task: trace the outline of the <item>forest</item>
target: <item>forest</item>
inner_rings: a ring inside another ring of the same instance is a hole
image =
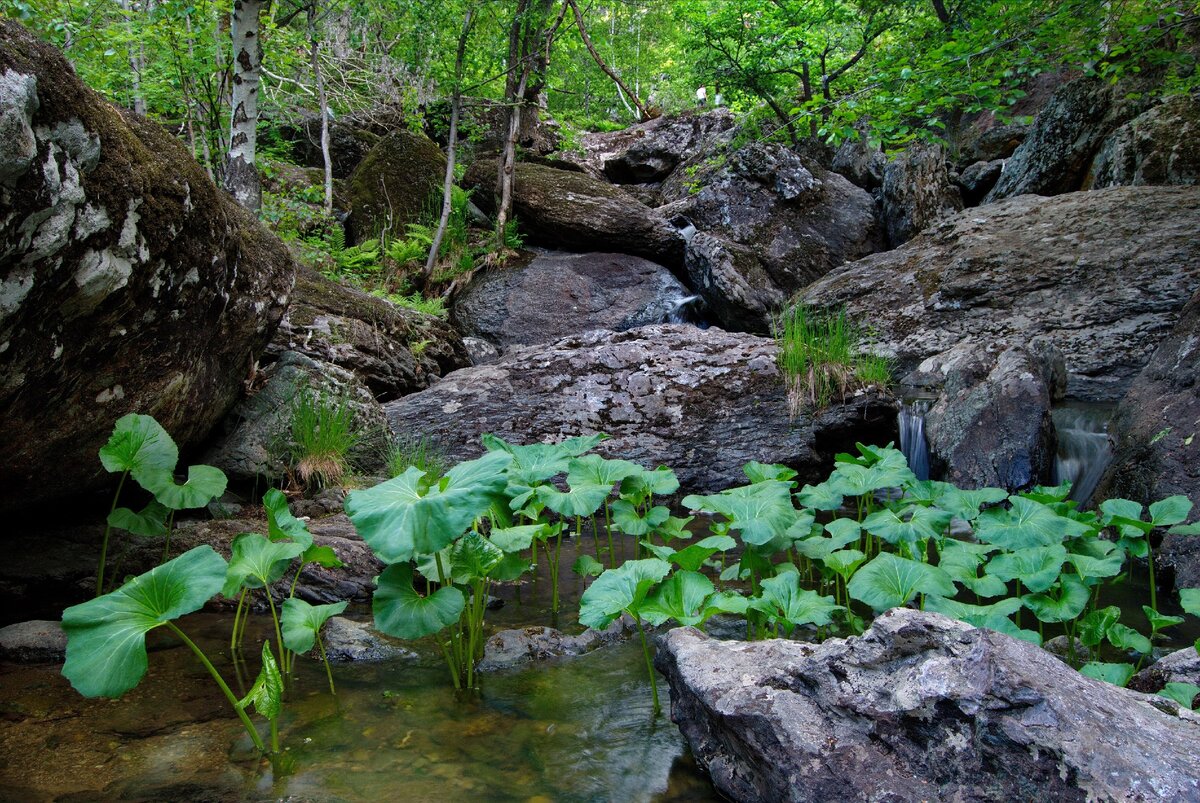
[[[1169,0],[509,0],[0,0],[0,484],[0,798],[18,800],[739,800],[1197,800],[1200,786],[1200,108],[1200,6]]]

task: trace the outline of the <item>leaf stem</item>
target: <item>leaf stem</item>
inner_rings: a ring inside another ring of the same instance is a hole
[[[642,649],[646,664],[652,689],[653,711],[655,715],[659,714],[661,710],[657,688],[656,675],[651,659],[647,639],[641,618],[635,613],[633,616],[639,632],[641,641]]]
[[[253,724],[226,683],[211,662],[199,647],[180,629],[172,622],[168,621],[164,624],[172,631],[193,651],[212,676],[241,720],[247,732],[257,749],[263,754],[267,752],[263,742]]]
[[[112,528],[107,519],[103,538],[96,583],[96,598],[103,595],[105,565],[110,533]],[[109,517],[115,512],[124,483],[129,474],[129,470],[125,470],[122,474],[110,508]]]
[[[332,695],[336,696],[336,692],[330,666],[319,630],[317,631],[316,638],[317,642],[325,668],[330,689]]]

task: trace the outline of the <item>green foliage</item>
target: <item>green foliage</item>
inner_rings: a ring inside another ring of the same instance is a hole
[[[304,487],[319,489],[340,483],[351,467],[351,452],[362,438],[361,431],[355,427],[355,415],[349,386],[336,396],[324,388],[314,388],[306,383],[296,388],[291,408],[289,457],[292,471]]]
[[[398,477],[411,467],[416,467],[430,476],[440,476],[449,466],[449,461],[445,455],[431,438],[422,435],[414,437],[399,437],[390,442],[386,458],[387,472],[392,477]]]
[[[836,400],[843,400],[852,390],[872,384],[887,384],[890,380],[887,360],[862,351],[863,336],[850,324],[843,310],[820,316],[798,302],[782,313],[775,326],[775,336],[778,347],[777,360],[787,388],[790,412],[794,416],[807,409],[822,409]]]

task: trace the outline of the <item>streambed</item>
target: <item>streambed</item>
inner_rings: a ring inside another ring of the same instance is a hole
[[[654,719],[642,654],[636,641],[610,645],[581,657],[546,661],[485,675],[479,695],[456,695],[435,644],[414,643],[420,660],[334,666],[337,699],[330,695],[321,662],[302,657],[281,721],[281,738],[293,770],[286,776],[256,758],[248,738],[212,680],[188,650],[162,629],[150,633],[150,668],[141,684],[119,700],[87,700],[73,691],[55,666],[0,666],[0,799],[13,801],[168,800],[238,801],[287,799],[309,801],[544,800],[701,801],[720,799],[689,757],[681,735],[665,713]],[[550,623],[548,580],[497,590],[505,605],[488,616],[489,630]],[[237,693],[227,642],[232,615],[201,613],[182,619],[180,627],[205,648]],[[563,544],[561,628],[572,631],[583,583],[567,569],[576,556],[570,542]],[[251,676],[257,671],[257,646],[271,630],[269,615],[257,614],[245,641]],[[370,618],[366,609],[347,611],[356,618]],[[584,550],[592,552],[592,540],[585,533]]]

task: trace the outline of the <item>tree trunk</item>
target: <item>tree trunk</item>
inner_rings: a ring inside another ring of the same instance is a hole
[[[624,94],[629,97],[637,109],[640,119],[644,120],[649,118],[649,112],[634,92],[629,89],[618,75],[605,63],[594,46],[587,32],[583,18],[575,0],[565,0],[573,11],[581,38],[586,47],[596,63],[617,85]]]
[[[255,160],[259,86],[261,69],[262,51],[259,35],[261,13],[268,4],[267,0],[234,0],[231,21],[233,46],[232,109],[229,148],[225,166],[224,181],[225,187],[241,205],[257,213],[261,205],[261,188]]]
[[[128,58],[131,74],[131,105],[134,112],[144,116],[146,112],[146,107],[141,85],[141,79],[144,67],[145,57],[144,47],[135,31],[133,21],[134,10],[130,0],[121,0],[120,5],[125,18],[125,24],[126,34],[129,40],[128,49]]]
[[[333,187],[332,164],[330,150],[329,109],[324,79],[319,60],[319,49],[320,45],[316,26],[317,8],[315,0],[307,5],[307,24],[310,41],[310,59],[315,79],[321,123],[321,148],[324,171],[324,210],[327,215],[331,215],[333,210]]]
[[[423,273],[424,284],[428,285],[431,279],[452,210],[457,131],[461,110],[462,77],[466,48],[473,23],[474,7],[469,5],[465,15],[456,53],[454,85],[451,102],[451,115],[447,151],[447,164],[444,180],[442,208],[438,226],[432,242]]]

